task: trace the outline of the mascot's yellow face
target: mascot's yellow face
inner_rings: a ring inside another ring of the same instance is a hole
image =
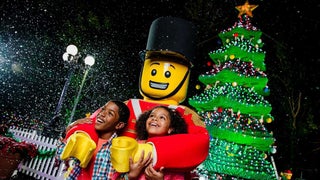
[[[176,105],[185,100],[187,93],[187,89],[189,81],[190,74],[189,67],[185,65],[173,61],[169,58],[163,57],[159,58],[160,57],[156,58],[146,59],[144,63],[140,78],[140,93],[144,98],[144,100],[156,101],[168,104],[174,104]]]

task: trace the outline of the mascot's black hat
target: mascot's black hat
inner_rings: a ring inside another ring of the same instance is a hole
[[[152,57],[157,56],[161,57],[162,56],[170,57],[171,58],[179,63],[185,64],[191,67],[192,66],[192,62],[195,58],[196,38],[196,30],[194,25],[190,22],[186,20],[180,18],[174,17],[160,17],[153,21],[150,27],[146,50],[140,52],[140,56],[142,60]]]

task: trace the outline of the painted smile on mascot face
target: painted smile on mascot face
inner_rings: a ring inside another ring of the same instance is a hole
[[[164,90],[168,88],[169,83],[162,83],[151,81],[149,83],[149,87],[152,88],[157,89]]]
[[[165,61],[161,60],[149,60],[151,59],[145,61],[140,79],[140,91],[146,96],[152,99],[164,99],[176,94],[180,90],[182,86],[185,82],[189,74],[189,68],[184,65],[178,63]]]

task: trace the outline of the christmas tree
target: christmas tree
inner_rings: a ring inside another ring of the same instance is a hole
[[[204,74],[199,76],[199,81],[207,86],[203,92],[190,98],[189,99],[189,104],[194,107],[203,118],[210,134],[210,148],[208,157],[196,170],[199,176],[209,179],[277,179],[278,177],[272,155],[276,151],[274,145],[275,139],[272,133],[266,129],[265,123],[270,123],[274,120],[270,113],[272,109],[271,105],[265,98],[270,92],[267,85],[268,81],[266,73],[266,66],[264,62],[265,57],[265,53],[262,49],[263,44],[261,38],[262,32],[251,24],[252,11],[258,6],[247,3],[235,8],[239,10],[238,21],[232,27],[219,33],[219,36],[222,41],[222,47],[208,53],[213,62],[211,62],[212,69]]]

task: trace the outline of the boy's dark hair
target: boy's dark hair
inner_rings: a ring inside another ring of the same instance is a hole
[[[119,121],[123,122],[127,124],[130,114],[130,111],[126,104],[124,102],[116,100],[110,100],[110,102],[112,102],[116,104],[119,108]]]
[[[162,108],[168,111],[169,112],[169,116],[171,120],[170,124],[170,128],[174,129],[173,130],[169,135],[176,134],[183,134],[187,133],[187,125],[183,118],[177,111],[166,106],[157,106],[152,109],[147,111],[146,111],[140,115],[136,123],[135,127],[137,134],[137,139],[141,140],[145,140],[148,139],[148,134],[146,130],[146,122],[150,115],[153,110],[157,108]]]

